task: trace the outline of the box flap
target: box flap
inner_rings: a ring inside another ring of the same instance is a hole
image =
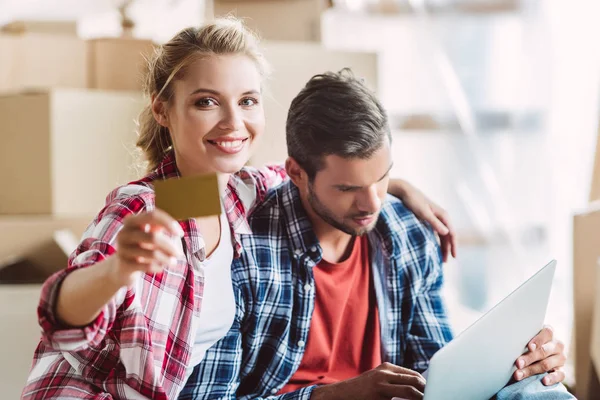
[[[42,243],[37,247],[25,255],[25,260],[37,266],[45,273],[49,276],[53,273],[66,267],[69,255],[77,248],[78,243],[74,234],[68,230],[65,229],[54,232],[51,239],[44,243]]]
[[[38,244],[31,250],[18,256],[10,256],[4,260],[0,260],[0,284],[9,284],[42,283],[52,274],[66,267],[69,256],[77,247],[77,239],[71,231],[65,229],[54,232],[51,238]]]
[[[35,265],[35,270],[39,269],[44,274],[48,276],[53,272],[66,267],[68,257],[77,246],[82,234],[93,218],[89,217],[65,218],[41,217],[16,217],[0,217],[0,272],[5,268],[18,263],[27,262]],[[25,268],[22,264],[20,268]]]

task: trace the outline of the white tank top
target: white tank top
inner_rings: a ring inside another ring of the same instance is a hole
[[[186,380],[191,374],[195,366],[200,363],[208,349],[225,335],[231,327],[235,316],[236,308],[231,276],[231,266],[233,259],[233,247],[230,227],[225,212],[220,215],[221,234],[218,246],[208,258],[202,263],[194,256],[194,260],[198,263],[197,267],[204,271],[204,290],[195,342],[187,371]]]

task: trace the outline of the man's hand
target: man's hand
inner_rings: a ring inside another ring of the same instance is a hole
[[[457,248],[456,234],[451,224],[449,214],[442,208],[433,202],[418,189],[406,181],[399,179],[390,179],[388,190],[389,193],[397,197],[421,220],[430,224],[433,229],[439,236],[443,259],[443,263],[447,261],[449,256],[456,258]]]
[[[566,358],[564,351],[564,345],[561,341],[555,340],[552,328],[546,325],[528,344],[528,351],[518,358],[515,364],[518,368],[514,374],[514,378],[519,381],[530,376],[548,372],[549,374],[543,378],[542,383],[548,386],[561,382],[565,379],[565,375],[561,368],[565,365]]]
[[[311,396],[311,400],[344,400],[348,399],[361,400],[389,400],[395,397],[410,400],[418,400],[422,399],[426,381],[419,373],[388,363],[384,363],[374,369],[366,372],[355,378],[340,382],[315,388]]]

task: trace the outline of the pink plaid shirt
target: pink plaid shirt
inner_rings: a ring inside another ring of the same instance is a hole
[[[204,242],[193,219],[180,222],[185,234],[182,241],[185,257],[180,258],[176,267],[165,269],[161,275],[145,274],[141,276],[137,285],[120,290],[92,323],[82,328],[61,327],[54,313],[59,285],[71,271],[98,263],[115,252],[115,240],[126,216],[154,209],[153,181],[179,176],[173,156],[171,153],[153,173],[140,180],[116,189],[107,198],[106,205],[87,229],[77,250],[71,255],[68,267],[50,277],[44,284],[38,309],[42,338],[35,352],[32,369],[22,396],[26,399],[175,399],[185,383],[186,369],[192,352],[203,291],[203,276],[193,270],[194,258],[205,259]],[[234,252],[236,257],[240,254],[239,234],[251,233],[246,218],[249,208],[257,201],[261,201],[268,189],[279,184],[286,176],[283,167],[270,167],[260,170],[245,168],[231,178],[225,192],[224,206],[234,237]]]

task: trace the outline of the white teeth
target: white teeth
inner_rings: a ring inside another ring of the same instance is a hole
[[[218,142],[217,143],[218,146],[230,148],[238,147],[244,142],[241,140],[235,140],[237,141]]]

